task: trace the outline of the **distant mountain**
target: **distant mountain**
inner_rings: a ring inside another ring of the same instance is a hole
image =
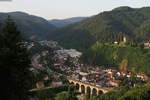
[[[64,46],[70,48],[85,48],[89,47],[94,43],[97,41],[102,42],[107,42],[122,41],[123,37],[126,36],[128,40],[143,41],[150,41],[150,7],[138,8],[123,7],[119,7],[110,11],[103,12],[95,16],[88,18],[85,20],[78,23],[73,24],[66,27],[64,27],[56,31],[48,37],[59,42]]]
[[[11,17],[16,23],[18,27],[18,28],[21,32],[24,37],[28,39],[39,40],[48,39],[45,37],[47,37],[49,33],[50,33],[56,29],[56,27],[48,22],[48,21],[43,18],[32,15],[26,14],[28,13],[20,12],[12,12],[8,13],[0,13],[0,23],[4,23],[5,19],[9,16],[7,15],[11,16]]]
[[[88,17],[72,17],[74,18],[63,19],[61,20],[57,19],[49,20],[49,22],[59,28],[69,25],[74,23],[79,22],[87,18]]]

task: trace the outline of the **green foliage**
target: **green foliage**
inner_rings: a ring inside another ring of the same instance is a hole
[[[56,34],[54,31],[54,34],[50,34],[50,37],[48,37],[52,40],[55,40],[59,42],[59,44],[66,48],[70,48],[70,47],[79,49],[80,50],[83,48],[87,48],[94,43],[95,43],[95,40],[93,36],[87,31],[83,29],[79,30],[81,29],[76,30],[78,29],[69,30],[70,28],[69,26],[69,28],[63,28],[60,30],[56,31]],[[67,32],[65,32],[66,29],[69,31]]]
[[[75,91],[75,87],[73,86],[69,86],[68,91],[69,92],[66,92],[58,93],[56,97],[56,100],[77,100],[76,94]]]
[[[58,95],[57,93],[56,100],[69,100],[68,93],[59,93]]]
[[[120,64],[120,69],[129,70],[135,72],[144,72],[148,74],[150,74],[150,57],[149,59],[150,53],[150,49],[144,49],[136,47],[128,47],[130,46],[123,47],[117,46],[119,45],[103,44],[98,42],[90,48],[85,52],[81,58],[82,61],[89,64],[94,65],[103,65],[107,67],[118,67]]]
[[[61,93],[57,94],[56,99],[57,100],[78,100],[75,95],[76,94],[70,94],[66,92],[67,93]]]
[[[85,49],[89,47],[94,43],[97,41],[102,42],[109,42],[122,41],[124,36],[130,41],[150,41],[150,34],[149,36],[150,30],[150,20],[150,15],[149,13],[150,9],[149,7],[137,9],[135,9],[128,7],[120,7],[110,11],[101,13],[95,16],[88,18],[85,20],[81,22],[62,28],[58,30],[52,34],[50,34],[50,39],[56,40],[61,43],[62,46],[70,48],[75,48],[80,50]]]
[[[75,90],[76,90],[75,86],[69,86],[68,93],[68,97],[69,99],[67,100],[78,100],[76,96]]]
[[[150,96],[150,84],[148,84],[150,83],[146,84],[143,86],[138,86],[124,93],[125,94],[117,99],[119,100],[149,100]]]
[[[105,94],[104,94],[97,99],[98,100],[116,100],[120,97],[126,92],[130,89],[126,86],[124,86],[122,87],[117,88],[113,91],[111,91]]]
[[[33,91],[33,94],[39,98],[39,100],[45,100],[50,99],[54,100],[54,99],[57,93],[58,95],[59,93],[64,91],[68,91],[68,86],[59,86],[61,87],[57,87],[48,89],[42,89]]]
[[[32,88],[33,80],[31,72],[29,71],[31,63],[30,60],[29,55],[24,44],[24,42],[21,36],[20,37],[20,32],[18,31],[16,26],[12,19],[9,16],[8,18],[3,26],[2,30],[0,34],[0,69],[2,84],[4,85],[1,85],[1,91],[3,91],[1,95],[2,98],[4,98],[8,100],[29,100],[29,90]]]
[[[85,99],[88,100],[98,100],[100,98],[93,96],[91,97],[89,98],[91,99]]]
[[[113,90],[115,91],[111,91],[107,93],[102,95],[99,97],[95,97],[89,100],[149,100],[150,96],[150,83],[148,83],[144,85],[135,86],[137,87],[130,88],[123,86],[125,87],[120,87]]]

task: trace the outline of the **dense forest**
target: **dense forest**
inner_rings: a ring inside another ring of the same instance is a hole
[[[146,49],[139,47],[134,47],[127,45],[129,46],[123,46],[112,44],[102,43],[96,42],[91,48],[87,49],[85,53],[83,53],[83,55],[81,59],[83,62],[92,65],[104,65],[106,67],[115,67],[124,70],[129,70],[133,72],[144,72],[148,74],[150,74],[150,55],[150,49]]]
[[[0,13],[0,24],[3,24],[5,21],[7,17],[7,16],[11,16],[12,20],[13,19],[17,26],[19,31],[20,31],[23,38],[28,39],[35,40],[39,40],[48,39],[46,38],[48,34],[56,29],[56,27],[48,22],[46,19],[36,16],[28,14],[29,13],[19,12],[11,12],[9,13]]]
[[[29,90],[33,88],[33,75],[29,69],[31,68],[31,64],[29,52],[28,52],[24,43],[25,42],[21,35],[20,31],[18,31],[17,27],[14,21],[9,17],[8,17],[3,25],[1,25],[0,38],[0,71],[1,75],[0,75],[2,82],[1,80],[1,85],[0,87],[2,92],[0,98],[1,100],[5,98],[5,100],[29,100]]]
[[[63,28],[61,27],[67,26],[74,23],[79,22],[86,19],[88,17],[71,17],[73,18],[61,19],[55,19],[49,20],[50,24],[52,24],[58,28]]]
[[[149,31],[150,23],[150,16],[149,11],[150,13],[150,9],[149,7],[141,8],[136,8],[124,7],[121,7],[114,9],[111,11],[106,11],[99,14],[95,16],[90,17],[85,20],[66,27],[64,27],[50,34],[49,38],[53,40],[55,40],[61,43],[61,45],[62,45],[69,48],[76,48],[78,49],[90,47],[91,45],[97,41],[102,42],[107,42],[122,41],[122,39],[125,35],[130,41],[139,41],[137,42],[149,41],[150,37],[150,29]]]

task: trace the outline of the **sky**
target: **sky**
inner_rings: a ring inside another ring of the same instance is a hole
[[[150,6],[150,0],[13,0],[10,2],[5,2],[5,0],[0,0],[0,12],[7,12],[20,11],[25,12],[30,14],[39,16],[43,17],[47,19],[63,19],[72,17],[83,16],[90,16],[95,15],[99,13],[104,11],[108,11],[113,9],[117,7],[124,6],[129,6],[135,8],[145,7]]]

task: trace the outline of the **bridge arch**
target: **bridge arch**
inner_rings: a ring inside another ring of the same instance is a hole
[[[98,86],[92,85],[92,84],[80,81],[81,80],[68,79],[69,83],[72,83],[72,86],[73,84],[80,93],[85,93],[83,94],[87,93],[85,94],[90,93],[90,95],[92,95],[96,96],[101,95],[111,90],[112,89],[106,88],[105,88]]]
[[[105,93],[101,90],[98,90],[98,96],[102,95],[103,94]]]
[[[86,94],[91,95],[91,90],[90,86],[87,86],[86,89]]]
[[[78,91],[80,88],[80,86],[77,82],[75,86]]]
[[[85,86],[83,85],[81,85],[81,93],[85,94]]]
[[[92,96],[97,96],[97,92],[98,92],[96,88],[93,88],[92,91]]]
[[[74,85],[74,82],[73,81],[69,84]]]

